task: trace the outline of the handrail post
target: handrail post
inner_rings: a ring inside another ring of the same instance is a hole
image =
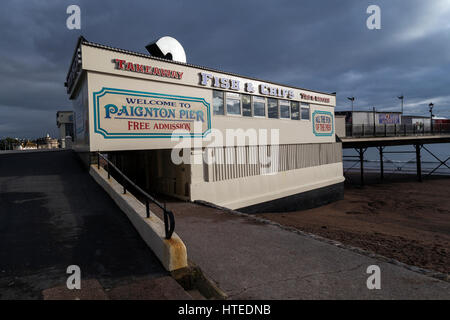
[[[165,235],[166,240],[167,239],[169,239],[169,234],[168,236],[169,231],[168,222],[168,214],[164,206],[164,216],[163,214],[164,218]]]
[[[170,240],[175,228],[175,218],[173,214],[170,210],[167,210],[166,201],[162,204],[150,195],[144,191],[132,181],[127,177],[126,177],[122,171],[115,166],[110,160],[106,158],[97,150],[97,165],[100,170],[100,157],[102,157],[106,163],[105,169],[108,171],[108,179],[112,178],[111,177],[111,168],[115,169],[115,174],[121,177],[120,181],[123,188],[123,194],[127,193],[126,183],[130,183],[132,190],[136,190],[146,197],[145,203],[146,209],[146,214],[147,218],[150,218],[150,201],[156,205],[163,210],[164,216],[164,220],[165,238]]]

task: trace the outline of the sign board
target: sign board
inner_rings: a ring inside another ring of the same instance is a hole
[[[400,119],[399,114],[387,113],[379,113],[378,116],[379,124],[400,124]]]
[[[333,115],[331,112],[325,111],[318,111],[318,110],[313,112],[312,116],[313,126],[313,133],[317,136],[330,136],[334,134],[334,130]]]
[[[99,91],[93,93],[94,118],[94,131],[106,139],[149,138],[171,138],[174,131],[178,130],[175,135],[179,137],[197,137],[201,138],[207,135],[211,129],[210,105],[202,98],[163,94],[159,93],[127,90],[111,88],[103,88]],[[194,132],[194,123],[196,129]]]

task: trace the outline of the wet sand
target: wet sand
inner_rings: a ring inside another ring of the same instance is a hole
[[[389,177],[381,184],[376,174],[366,174],[366,186],[362,188],[358,187],[358,174],[348,174],[345,190],[344,199],[322,207],[298,212],[261,214],[264,218],[311,233],[342,242],[342,243],[361,248],[395,259],[408,264],[445,273],[450,273],[450,177],[428,177],[421,183],[417,182],[414,176],[394,174]]]

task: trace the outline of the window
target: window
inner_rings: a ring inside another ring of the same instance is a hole
[[[278,118],[278,99],[268,98],[268,117],[271,118]]]
[[[256,96],[254,96],[253,99],[253,106],[254,116],[257,117],[264,117],[266,116],[265,109],[265,98]]]
[[[245,116],[250,117],[252,116],[251,103],[251,96],[249,95],[242,95],[242,115]]]
[[[291,119],[294,120],[300,120],[300,113],[299,106],[299,102],[293,102],[295,101],[291,102]]]
[[[285,100],[281,100],[279,101],[280,105],[280,118],[286,119],[290,119],[290,102]]]
[[[219,91],[213,90],[213,114],[216,115],[224,115],[224,93],[221,91]]]
[[[240,95],[237,93],[226,92],[226,96],[227,114],[232,115],[241,115],[240,99]]]
[[[310,109],[309,104],[303,103],[301,103],[301,119],[304,120],[310,120]]]

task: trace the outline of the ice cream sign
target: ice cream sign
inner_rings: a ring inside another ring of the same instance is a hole
[[[312,115],[313,133],[317,136],[330,136],[334,134],[334,130],[333,115],[331,112],[325,111],[321,111],[315,110]]]
[[[178,137],[204,137],[211,130],[210,105],[202,98],[190,97],[147,92],[107,88],[93,93],[94,113],[94,131],[107,139],[122,138],[171,138],[173,134]]]

